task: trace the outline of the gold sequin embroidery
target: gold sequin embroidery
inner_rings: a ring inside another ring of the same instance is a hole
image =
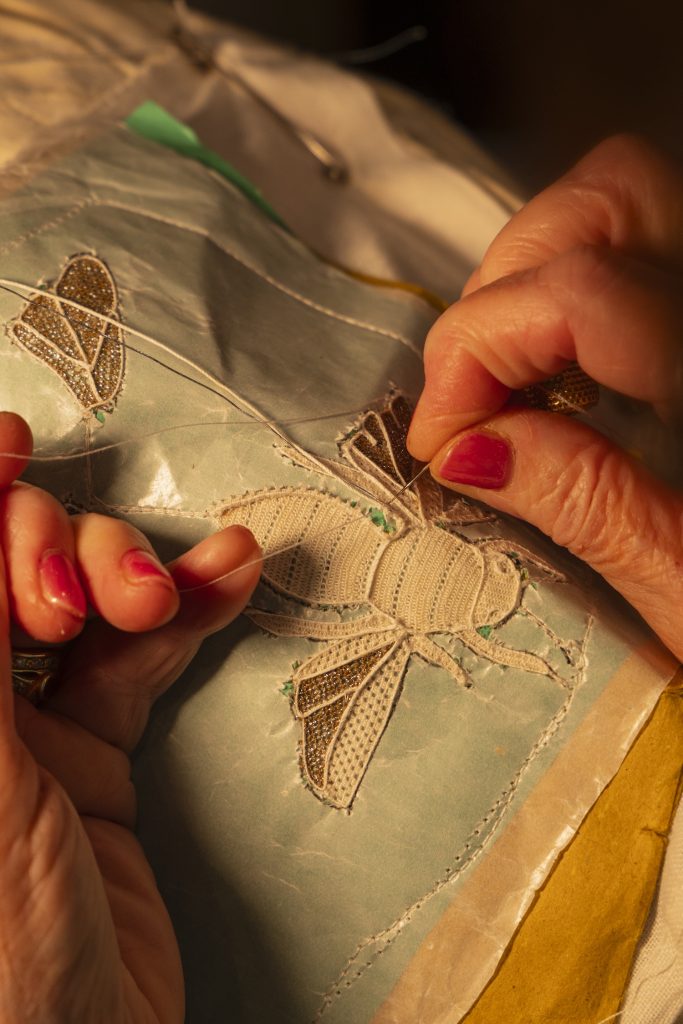
[[[121,388],[125,366],[125,349],[122,330],[102,319],[102,315],[118,319],[118,297],[113,277],[102,260],[93,255],[79,254],[70,258],[54,287],[54,295],[37,294],[32,296],[19,318],[12,323],[10,331],[16,342],[49,367],[59,376],[83,408],[94,412],[111,411]],[[79,309],[60,299],[77,303],[86,309]]]

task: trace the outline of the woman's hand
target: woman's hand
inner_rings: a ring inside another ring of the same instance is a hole
[[[626,395],[650,403],[665,421],[680,420],[683,407],[683,179],[664,158],[636,139],[618,137],[600,145],[559,181],[527,204],[497,236],[458,302],[439,319],[429,334],[425,351],[425,387],[415,413],[408,440],[414,457],[431,463],[432,473],[444,484],[530,522],[588,562],[628,599],[678,657],[683,660],[683,499],[622,450],[586,426],[569,418],[526,409],[504,408],[511,392],[555,375],[574,360],[598,382]]]
[[[152,703],[180,674],[207,635],[227,624],[242,610],[259,576],[259,549],[249,531],[234,526],[206,540],[164,569],[144,536],[126,523],[96,515],[69,517],[54,499],[37,489],[19,483],[0,493],[0,529],[4,558],[0,557],[0,1020],[20,1024],[110,1024],[184,1020],[182,972],[173,931],[149,867],[133,832],[135,805],[128,756],[143,732]],[[10,623],[44,643],[72,640],[65,653],[56,691],[39,709],[12,693],[10,677]],[[0,451],[29,452],[30,433],[19,418],[0,413]],[[22,468],[21,460],[0,459],[0,486],[7,486]],[[241,566],[245,569],[209,587],[179,596],[177,588],[195,587]],[[84,621],[87,604],[101,617]]]

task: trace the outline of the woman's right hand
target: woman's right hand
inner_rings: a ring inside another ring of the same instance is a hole
[[[537,410],[505,407],[511,392],[554,376],[574,360],[598,382],[626,395],[650,403],[665,420],[681,422],[683,403],[683,181],[678,171],[648,146],[636,139],[618,137],[600,145],[563,178],[529,202],[497,236],[463,292],[463,298],[442,315],[429,334],[425,351],[425,387],[414,416],[408,441],[413,456],[430,464],[439,482],[528,521],[593,566],[637,609],[679,659],[683,660],[683,496],[651,475],[640,462],[583,423]]]
[[[243,609],[260,575],[260,550],[250,532],[234,526],[207,538],[164,568],[147,539],[127,522],[98,515],[68,516],[60,504],[43,490],[12,482],[25,460],[0,458],[0,1021],[15,1024],[144,1024],[180,1022],[184,1019],[182,970],[173,930],[135,831],[135,795],[130,778],[129,755],[142,735],[154,700],[170,686],[193,657],[204,638],[229,623]],[[66,645],[54,692],[38,708],[12,692],[10,665],[10,624],[39,642]],[[18,417],[0,412],[0,452],[30,452],[30,431]],[[86,620],[87,606],[98,616]]]

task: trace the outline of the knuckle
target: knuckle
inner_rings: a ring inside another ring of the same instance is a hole
[[[540,265],[582,239],[638,253],[654,243],[680,256],[680,227],[683,223],[683,176],[673,161],[644,138],[636,134],[622,133],[611,137],[598,144],[558,181],[537,195],[510,220],[490,246],[480,267],[480,284],[486,284],[512,272]]]
[[[471,300],[463,299],[450,306],[434,323],[427,334],[423,354],[425,363],[430,362],[439,362],[445,358],[462,342],[463,334],[467,320],[467,311],[471,305]]]
[[[623,258],[605,245],[586,243],[581,243],[540,268],[538,272],[538,280],[548,288],[554,300],[567,312],[571,309],[581,311],[587,298],[594,298],[609,292],[620,282],[623,272]]]
[[[100,513],[90,512],[80,512],[70,516],[70,520],[74,535],[79,542],[88,540],[102,530],[106,530],[110,521],[108,517]]]
[[[601,232],[606,242],[637,249],[644,244],[648,236],[666,238],[672,224],[678,220],[683,199],[683,177],[674,162],[648,140],[636,134],[622,133],[605,140],[580,161],[568,176],[576,193],[594,192],[599,201],[593,204],[593,216],[601,218]]]
[[[639,506],[632,469],[621,453],[596,440],[578,451],[564,468],[552,490],[541,503],[541,514],[548,524],[548,533],[557,544],[567,548],[599,569],[629,556],[629,549],[632,545],[631,517],[630,510]]]
[[[556,254],[556,245],[552,226],[547,226],[534,220],[529,225],[521,226],[514,218],[510,221],[509,228],[496,239],[485,256],[481,268],[481,284],[489,285],[518,271],[541,265]]]
[[[581,165],[588,166],[595,165],[599,166],[634,167],[650,166],[661,163],[663,157],[659,150],[643,136],[635,132],[619,132],[608,137],[596,145],[581,161]]]

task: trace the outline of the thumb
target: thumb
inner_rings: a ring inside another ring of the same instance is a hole
[[[683,498],[651,475],[647,469],[602,436],[582,424],[556,415],[529,410],[511,410],[499,414],[453,437],[432,460],[431,472],[443,485],[479,499],[504,512],[523,518],[592,566],[634,606],[679,659],[683,660],[680,616],[683,605]]]
[[[181,602],[177,615],[163,626],[146,633],[121,633],[102,619],[90,623],[68,651],[58,686],[46,703],[46,707],[68,717],[107,742],[130,752],[141,738],[153,703],[178,677],[191,660],[206,637],[229,624],[242,612],[259,578],[261,566],[261,552],[252,534],[243,527],[233,525],[205,539],[168,566],[179,591]]]

